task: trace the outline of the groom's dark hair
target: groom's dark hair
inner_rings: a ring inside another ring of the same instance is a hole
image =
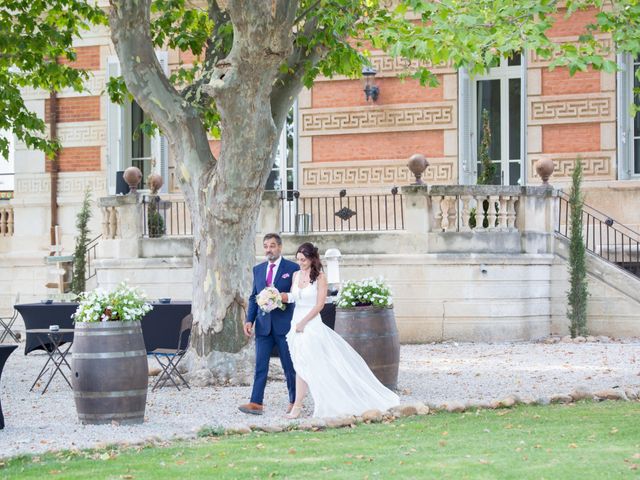
[[[263,239],[263,243],[268,240],[273,239],[275,239],[278,245],[282,245],[282,240],[280,236],[276,233],[269,233],[265,235]]]

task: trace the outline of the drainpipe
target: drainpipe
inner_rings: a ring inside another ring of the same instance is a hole
[[[56,227],[58,224],[58,206],[57,201],[58,183],[59,161],[59,151],[56,151],[51,161],[50,176],[50,216],[51,220],[50,227],[50,245],[56,245]],[[56,90],[50,92],[49,106],[50,138],[53,140],[57,139],[57,120],[58,100]],[[51,250],[50,255],[55,254]]]

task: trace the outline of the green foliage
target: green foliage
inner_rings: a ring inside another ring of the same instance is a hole
[[[66,87],[79,92],[84,90],[84,82],[89,78],[85,71],[73,68],[60,60],[72,61],[77,57],[71,41],[92,25],[106,24],[106,16],[102,10],[84,0],[2,0],[0,8],[0,113],[0,130],[9,130],[30,148],[41,150],[51,157],[59,146],[55,139],[49,141],[45,135],[45,122],[27,107],[22,97],[21,89],[29,88],[59,91]],[[0,137],[0,157],[8,157],[8,140]]]
[[[372,306],[385,308],[393,305],[391,290],[382,277],[377,279],[366,279],[359,281],[347,281],[341,286],[336,303],[337,307],[342,308],[353,308],[359,306]]]
[[[88,223],[92,215],[91,210],[91,192],[88,188],[85,193],[81,208],[76,219],[76,227],[78,231],[74,252],[73,275],[71,285],[71,291],[76,294],[79,294],[85,290],[86,276],[86,266],[87,246],[89,242],[89,234]]]
[[[481,172],[477,179],[477,185],[489,185],[494,184],[496,172],[496,164],[490,160],[490,148],[492,136],[490,124],[489,114],[487,110],[483,109],[481,117],[482,132],[480,145],[478,153],[481,166]]]
[[[148,479],[167,477],[195,479],[294,479],[315,480],[379,478],[384,479],[566,479],[637,478],[639,423],[637,402],[581,402],[574,405],[531,406],[494,410],[474,409],[462,414],[438,413],[401,419],[390,423],[359,424],[351,428],[310,431],[293,431],[271,434],[257,432],[247,435],[220,436],[221,431],[213,427],[214,437],[194,440],[87,450],[74,450],[3,459],[2,476],[24,480],[48,478],[83,479],[117,479],[121,478]]]
[[[570,218],[569,280],[570,288],[568,295],[568,303],[567,316],[570,322],[570,332],[572,337],[587,335],[587,306],[588,296],[586,262],[586,251],[582,232],[583,226],[583,196],[581,191],[582,173],[582,161],[578,158],[572,176],[572,185],[569,198]]]
[[[147,215],[148,213],[147,224],[149,237],[159,237],[165,234],[165,229],[164,220],[158,209],[160,198],[156,195],[149,195],[148,200],[149,198],[148,206]]]

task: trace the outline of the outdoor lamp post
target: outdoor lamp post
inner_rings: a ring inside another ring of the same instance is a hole
[[[365,96],[367,103],[370,98],[373,102],[377,101],[380,91],[379,87],[374,84],[374,78],[377,72],[374,68],[370,67],[363,67],[362,72],[364,79],[365,84],[364,89]]]
[[[330,291],[336,291],[340,283],[340,278],[339,265],[341,256],[341,252],[335,248],[330,248],[326,250],[324,257],[326,261],[327,271],[327,279]]]

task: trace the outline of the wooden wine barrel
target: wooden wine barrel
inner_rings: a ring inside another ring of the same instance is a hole
[[[368,306],[361,306],[348,309],[336,308],[335,331],[339,334],[358,352],[381,383],[390,389],[395,390],[397,386],[400,351],[399,336],[392,308],[384,308]]]
[[[143,423],[144,419],[148,380],[148,369],[147,358],[140,321],[122,322],[118,321],[96,323],[80,322],[75,323],[74,341],[72,351],[72,383],[78,417],[83,424],[101,424],[115,422],[123,424]]]

